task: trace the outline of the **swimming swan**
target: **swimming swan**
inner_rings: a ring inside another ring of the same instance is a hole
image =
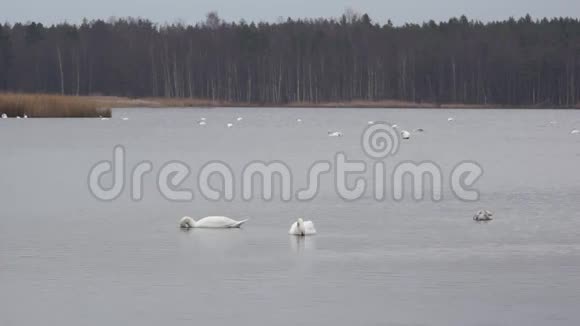
[[[1,116],[2,119],[7,119],[8,118],[6,114],[4,112]]]
[[[576,129],[575,129],[571,131],[572,136],[573,135],[580,134],[580,130]]]
[[[342,137],[343,135],[343,133],[339,131],[328,131],[328,136],[331,137]]]
[[[492,221],[494,213],[487,210],[480,210],[474,215],[473,219],[474,221],[483,222]]]
[[[314,235],[317,233],[313,223],[312,221],[305,221],[301,218],[298,218],[297,222],[293,223],[289,231],[290,236],[291,235],[302,236]]]
[[[405,130],[403,130],[402,132],[401,130],[401,135],[403,139],[407,140],[410,139],[411,135],[410,132],[409,132]]]
[[[179,224],[181,229],[200,228],[240,228],[244,223],[248,221],[247,219],[242,221],[238,221],[231,219],[227,217],[219,216],[214,216],[206,217],[196,222],[193,218],[186,216],[181,219]]]

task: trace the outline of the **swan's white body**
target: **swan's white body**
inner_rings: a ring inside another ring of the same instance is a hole
[[[127,121],[130,119],[127,117],[123,117],[122,119],[123,121]]]
[[[233,123],[228,123],[227,126],[227,128],[232,128],[233,127]]]
[[[28,117],[25,113],[23,117],[25,119],[27,119]]]
[[[101,120],[102,121],[106,121],[110,119],[108,118],[102,117]]]
[[[342,137],[343,135],[343,133],[339,131],[331,132],[333,131],[328,131],[328,136],[331,137]]]
[[[398,125],[397,124],[393,124],[392,127],[392,128],[396,128],[394,129],[398,128]]]
[[[199,228],[239,228],[249,220],[237,221],[227,217],[221,216],[214,216],[206,217],[196,222],[193,218],[186,216],[181,219],[179,224],[182,229]]]
[[[571,131],[572,136],[573,135],[580,134],[580,130],[576,129],[575,129]]]
[[[305,221],[301,218],[299,218],[290,228],[289,233],[290,235],[303,236],[314,235],[317,233],[313,222],[311,221]]]
[[[244,119],[242,117],[238,117],[237,120],[237,121],[241,121]]]
[[[449,117],[448,120],[448,122],[452,122],[455,121],[455,118],[451,117]]]
[[[368,121],[368,125],[374,125],[375,123],[375,121]]]
[[[487,210],[480,210],[474,215],[473,220],[475,221],[482,222],[492,221],[494,213]]]
[[[2,119],[7,119],[7,116],[4,112],[1,116]]]
[[[201,126],[206,126],[207,125],[206,121],[200,121],[198,124]]]
[[[300,122],[301,124],[302,120],[301,118],[297,118],[296,120],[299,124]]]
[[[410,139],[411,135],[410,132],[409,132],[405,130],[403,130],[402,132],[401,130],[401,135],[403,139],[408,140],[406,139]]]

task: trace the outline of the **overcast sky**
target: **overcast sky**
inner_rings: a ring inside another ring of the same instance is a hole
[[[181,21],[188,23],[194,23],[203,20],[207,12],[216,10],[222,18],[230,21],[244,19],[248,21],[275,21],[280,17],[335,17],[341,15],[348,7],[362,13],[368,13],[374,21],[383,23],[390,19],[397,24],[408,22],[420,22],[432,19],[438,21],[465,14],[470,18],[486,21],[506,19],[511,16],[519,17],[529,13],[534,17],[580,16],[580,0],[358,0],[354,1],[336,0],[163,0],[0,0],[0,22],[13,22],[40,21],[46,23],[52,23],[66,21],[73,23],[80,22],[83,17],[91,19],[95,18],[122,17],[130,16],[148,18],[158,23]]]

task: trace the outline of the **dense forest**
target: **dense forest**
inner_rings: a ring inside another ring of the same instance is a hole
[[[224,101],[263,104],[282,104],[292,102],[335,102],[357,100],[400,100],[418,102],[547,106],[572,106],[580,102],[580,20],[565,18],[535,20],[529,17],[498,22],[483,23],[462,17],[439,23],[432,22],[394,26],[390,22],[384,25],[374,23],[369,16],[350,12],[336,19],[296,20],[289,19],[273,23],[223,22],[216,13],[209,13],[205,22],[196,25],[174,24],[158,25],[146,20],[134,18],[86,21],[79,25],[63,24],[47,26],[37,23],[0,24],[0,91],[57,93],[80,95],[94,94],[136,97],[190,97]]]

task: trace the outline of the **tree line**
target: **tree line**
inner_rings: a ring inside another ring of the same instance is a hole
[[[285,20],[274,23],[223,22],[216,13],[209,13],[205,22],[196,25],[174,24],[159,25],[147,20],[133,18],[85,21],[78,25],[66,23],[48,26],[38,23],[0,24],[0,91],[57,93],[79,95],[97,94],[136,97],[189,97],[243,103],[282,104],[292,102],[339,102],[357,100],[398,100],[418,102],[547,106],[572,106],[580,102],[580,20],[570,18],[559,18],[535,20],[528,16],[518,19],[485,23],[469,20],[465,16],[438,23],[431,21],[421,24],[408,24],[401,26],[375,24],[368,15],[358,15],[350,12],[336,19]]]

